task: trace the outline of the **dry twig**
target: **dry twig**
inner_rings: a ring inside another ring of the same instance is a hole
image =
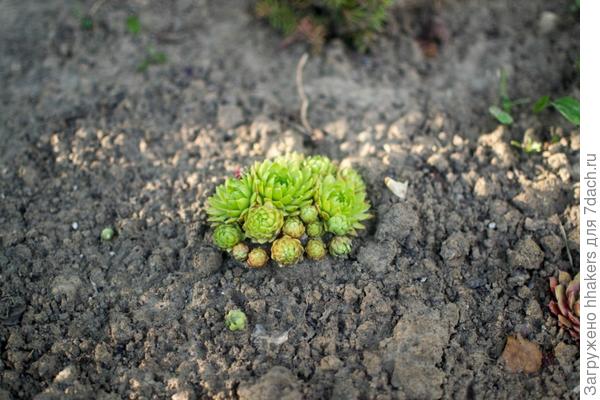
[[[304,128],[309,136],[312,132],[312,128],[309,122],[308,123],[307,113],[309,105],[309,100],[305,93],[303,83],[303,70],[305,65],[308,60],[308,53],[304,53],[300,59],[297,66],[296,71],[296,83],[299,97],[301,101],[300,116],[301,121]]]

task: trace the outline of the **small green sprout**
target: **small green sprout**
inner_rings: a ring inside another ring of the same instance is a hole
[[[245,243],[241,242],[232,247],[231,252],[232,255],[234,259],[241,262],[245,262],[247,259],[250,249]]]
[[[80,21],[80,26],[82,30],[92,30],[94,26],[94,22],[91,16],[87,15],[86,15],[82,17]]]
[[[323,225],[321,222],[317,221],[315,222],[309,223],[306,228],[306,232],[309,237],[314,238],[320,237],[323,235],[324,231]]]
[[[238,225],[236,224],[224,224],[218,226],[213,233],[213,240],[216,246],[217,246],[223,250],[230,250],[243,239],[243,234]]]
[[[579,126],[580,122],[580,105],[579,101],[571,97],[563,97],[552,101],[549,96],[542,96],[534,105],[533,112],[538,113],[551,106],[557,110],[564,118],[575,126]]]
[[[294,264],[301,261],[304,250],[300,241],[297,239],[287,236],[283,236],[283,237],[274,241],[271,248],[271,255],[274,261],[275,261],[281,266],[286,266]]]
[[[526,154],[539,153],[542,151],[542,143],[537,141],[533,141],[531,138],[527,138],[524,142],[521,142],[516,140],[512,140],[510,143],[511,145],[524,151]]]
[[[145,72],[150,66],[164,64],[167,62],[167,57],[166,53],[158,51],[152,48],[149,48],[146,56],[143,61],[139,64],[137,68],[138,72]]]
[[[499,92],[500,100],[500,106],[491,106],[488,110],[492,116],[494,116],[501,124],[506,125],[513,124],[514,120],[511,114],[512,109],[516,106],[528,103],[530,100],[526,98],[511,100],[508,94],[508,78],[505,70],[501,70],[500,73]]]
[[[327,250],[325,245],[321,239],[310,239],[305,246],[305,250],[308,258],[315,261],[323,259],[327,255]]]
[[[247,318],[244,312],[238,309],[235,309],[228,312],[225,317],[225,323],[227,327],[230,331],[241,331],[246,329],[247,322]]]
[[[141,25],[140,21],[138,17],[134,15],[130,16],[128,16],[126,20],[126,27],[129,33],[133,35],[138,35],[141,30]]]
[[[329,251],[332,256],[337,257],[345,257],[351,252],[352,248],[352,244],[350,238],[346,236],[335,236],[330,242],[329,247]]]
[[[263,268],[269,262],[269,257],[267,253],[264,249],[260,248],[254,248],[249,252],[247,259],[247,263],[250,268]]]
[[[305,231],[305,227],[300,218],[298,217],[288,217],[285,221],[282,230],[284,234],[294,238],[300,239],[304,235]]]
[[[112,227],[105,227],[101,232],[100,236],[102,240],[106,241],[110,241],[114,236],[114,231]]]
[[[501,124],[508,125],[512,124],[514,121],[511,115],[507,112],[496,106],[490,106],[489,109],[490,114],[496,118]]]

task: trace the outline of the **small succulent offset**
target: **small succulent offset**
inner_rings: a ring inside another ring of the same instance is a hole
[[[245,330],[247,323],[247,318],[244,312],[238,309],[234,309],[236,310],[231,310],[226,314],[225,319],[225,323],[227,327],[230,331],[238,331]]]
[[[304,252],[304,249],[300,240],[286,235],[283,236],[283,237],[274,241],[271,248],[271,257],[281,266],[286,266],[294,264],[301,260]]]
[[[335,257],[346,257],[351,252],[352,248],[351,238],[344,236],[335,236],[331,241],[329,245],[329,250],[331,255]]]
[[[331,255],[337,257],[346,257],[352,250],[352,237],[365,228],[362,222],[371,217],[369,213],[370,205],[367,199],[366,186],[358,172],[351,168],[340,168],[327,157],[318,155],[306,157],[296,152],[282,157],[255,163],[248,171],[237,178],[228,178],[207,201],[208,221],[214,226],[213,241],[218,247],[227,252],[238,262],[246,262],[249,268],[262,268],[269,262],[268,245],[270,245],[270,257],[280,266],[292,265],[302,260],[305,253],[309,260],[319,260],[327,256],[327,246]]]
[[[238,225],[230,224],[223,224],[218,226],[215,230],[213,234],[213,239],[215,244],[220,248],[224,250],[229,250],[239,243],[243,238],[243,234]]]
[[[563,271],[559,271],[558,277],[550,277],[550,288],[555,298],[550,302],[548,306],[550,310],[558,319],[559,326],[570,334],[574,338],[579,340],[580,312],[580,305],[579,301],[580,289],[580,283],[579,272],[573,279],[569,273]]]
[[[247,257],[247,263],[250,268],[261,268],[265,267],[269,260],[269,256],[265,250],[261,248],[253,248],[249,253]]]

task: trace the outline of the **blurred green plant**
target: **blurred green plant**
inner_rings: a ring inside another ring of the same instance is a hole
[[[141,29],[141,24],[138,16],[134,15],[130,16],[128,16],[126,20],[126,28],[129,33],[133,35],[136,35],[140,33]]]
[[[361,52],[366,51],[373,39],[382,29],[388,14],[388,9],[393,0],[258,0],[256,4],[256,13],[258,17],[267,19],[270,24],[286,36],[286,41],[303,40],[309,42],[316,51],[320,49],[327,38],[339,37],[348,42]]]
[[[139,64],[137,68],[138,72],[143,72],[147,71],[150,66],[164,64],[166,63],[168,59],[166,54],[164,52],[158,51],[152,48],[148,48],[146,56],[143,61]]]
[[[561,114],[564,118],[575,126],[579,126],[580,122],[580,104],[578,100],[568,96],[552,100],[548,95],[541,97],[533,104],[532,111],[537,114],[549,107],[553,108]],[[507,75],[503,69],[500,74],[499,91],[500,105],[494,105],[488,108],[491,115],[503,125],[511,125],[514,121],[511,112],[515,106],[526,104],[531,101],[526,98],[511,100],[508,94],[508,82]],[[526,147],[519,146],[524,149]]]
[[[575,126],[579,126],[580,122],[580,105],[579,101],[569,96],[560,98],[552,101],[549,96],[543,96],[534,104],[533,109],[534,113],[539,113],[549,107],[552,107],[558,111],[564,118]]]
[[[80,26],[82,30],[92,30],[94,25],[93,20],[90,16],[86,15],[80,18]]]
[[[515,140],[512,140],[510,143],[511,145],[524,151],[526,154],[539,153],[542,151],[542,143],[537,141],[532,140],[531,138],[526,138],[523,142]]]
[[[499,88],[500,106],[491,106],[489,109],[490,114],[496,118],[501,124],[508,125],[512,124],[514,120],[511,113],[514,107],[520,105],[528,103],[530,99],[524,98],[513,100],[508,96],[508,78],[505,71],[501,69],[500,75]]]

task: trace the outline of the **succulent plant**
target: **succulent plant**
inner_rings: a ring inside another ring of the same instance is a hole
[[[368,211],[370,206],[366,198],[366,191],[362,191],[356,190],[354,186],[343,179],[337,178],[330,175],[322,180],[315,196],[315,201],[322,217],[325,222],[326,230],[337,235],[356,234],[356,229],[364,229],[364,225],[360,222],[371,217]]]
[[[350,225],[348,220],[343,214],[338,214],[331,217],[326,223],[328,231],[335,234],[340,236],[344,235],[350,231],[352,227]]]
[[[328,175],[335,175],[337,172],[337,167],[331,161],[328,157],[319,155],[309,156],[305,161],[305,164],[311,171],[314,175],[324,177]]]
[[[294,238],[300,239],[304,235],[305,231],[305,227],[300,218],[295,216],[286,218],[282,230],[284,234]]]
[[[352,243],[350,238],[346,236],[336,236],[329,242],[329,251],[332,256],[337,257],[345,257],[351,252],[352,248]]]
[[[217,187],[214,195],[207,199],[208,208],[207,206],[208,221],[214,225],[222,223],[231,223],[241,221],[244,217],[249,208],[254,202],[256,198],[253,186],[253,179],[249,174],[238,179],[234,178],[229,178],[221,185]]]
[[[269,202],[267,202],[262,205],[255,205],[248,210],[243,227],[246,236],[256,243],[264,243],[269,242],[275,239],[279,233],[284,223],[284,217],[282,211]]]
[[[269,262],[269,257],[267,253],[264,249],[260,248],[253,248],[248,254],[247,259],[247,263],[250,268],[263,268]]]
[[[274,261],[275,261],[281,266],[287,266],[295,263],[301,260],[304,250],[301,243],[298,239],[287,236],[284,236],[274,241],[271,248],[271,255]]]
[[[318,209],[313,205],[309,205],[302,208],[301,207],[300,214],[300,219],[307,224],[318,221],[319,215]]]
[[[324,258],[327,254],[327,250],[325,245],[321,239],[309,239],[305,247],[305,251],[308,258],[312,260],[320,260]]]
[[[579,272],[573,279],[569,273],[563,271],[559,271],[558,277],[550,277],[550,289],[556,299],[550,302],[548,306],[551,312],[557,316],[559,325],[561,328],[569,332],[572,337],[579,340],[580,309],[579,296],[580,283]]]
[[[106,241],[110,241],[114,236],[114,231],[112,227],[105,227],[101,232],[100,236],[102,240]]]
[[[248,246],[245,243],[241,242],[232,247],[231,252],[231,256],[238,261],[243,262],[247,260],[248,254],[250,250]]]
[[[324,231],[323,225],[321,222],[317,221],[318,222],[313,222],[308,224],[306,227],[306,232],[309,237],[314,238],[320,237],[323,235]]]
[[[214,228],[213,241],[220,248],[228,252],[236,260],[247,263],[250,268],[261,268],[268,264],[270,257],[281,266],[294,264],[302,259],[305,249],[300,241],[307,234],[309,239],[306,245],[307,256],[316,261],[326,255],[328,249],[321,238],[329,232],[335,235],[328,245],[329,253],[340,258],[350,253],[352,245],[349,235],[356,235],[356,231],[364,228],[362,221],[371,217],[364,182],[358,173],[351,168],[339,168],[326,156],[311,156],[306,158],[297,152],[273,159],[255,163],[247,172],[237,171],[234,178],[229,178],[221,185],[217,187],[214,195],[208,198],[206,208],[208,219]],[[250,242],[262,245],[269,243],[271,251],[269,255],[267,246],[249,248]],[[106,228],[100,235],[106,241],[110,232]]]
[[[298,215],[301,208],[310,205],[313,197],[316,178],[312,173],[310,169],[305,167],[300,156],[295,153],[289,156],[279,158],[274,161],[266,160],[261,163],[256,163],[252,168],[250,172],[253,178],[255,190],[258,195],[257,200],[262,203],[265,202],[272,202],[275,206],[284,211],[285,215]]]
[[[355,192],[365,192],[366,186],[362,178],[357,171],[352,168],[343,168],[338,171],[337,175],[338,179],[340,179],[344,181],[348,184],[352,186]]]
[[[230,331],[236,331],[245,330],[247,323],[247,318],[244,312],[238,309],[235,309],[228,312],[225,317],[225,323],[227,327]]]
[[[230,250],[243,239],[243,234],[238,225],[236,224],[224,224],[217,226],[213,233],[213,240],[216,246],[224,250]]]

